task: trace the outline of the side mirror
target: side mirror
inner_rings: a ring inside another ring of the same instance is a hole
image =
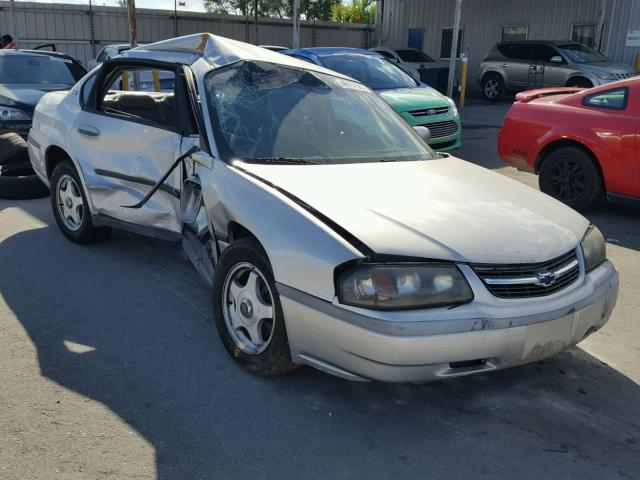
[[[563,60],[561,56],[557,55],[553,56],[552,56],[549,61],[552,63],[562,64],[563,62]]]
[[[423,141],[428,144],[430,142],[431,138],[431,134],[429,128],[422,126],[414,126],[413,128]]]
[[[184,223],[191,224],[195,222],[200,209],[202,198],[202,188],[198,175],[192,175],[183,181],[181,196],[181,218]]]

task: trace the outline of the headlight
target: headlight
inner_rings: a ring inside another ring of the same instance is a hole
[[[447,98],[451,106],[451,112],[452,112],[454,116],[458,116],[458,111],[454,100],[448,97]]]
[[[9,107],[0,106],[0,121],[28,121],[32,119],[28,114],[21,110]]]
[[[585,266],[585,270],[588,272],[594,269],[603,263],[606,259],[606,242],[604,237],[598,228],[592,225],[589,228],[582,239],[581,246],[583,254]]]
[[[606,72],[597,71],[593,74],[597,77],[601,79],[610,80],[615,80],[616,78],[611,74],[607,72]]]
[[[380,310],[411,309],[462,304],[473,300],[473,293],[465,278],[455,265],[447,264],[414,264],[394,265],[384,264],[376,265],[362,264],[342,273],[337,277],[339,301],[344,304]]]

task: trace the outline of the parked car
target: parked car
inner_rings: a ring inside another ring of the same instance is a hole
[[[89,60],[88,64],[89,70],[91,70],[104,62],[117,56],[130,49],[131,47],[130,43],[120,43],[116,44],[112,44],[104,46],[100,51],[95,59]],[[144,44],[140,44],[140,46],[144,46]]]
[[[412,78],[402,70],[375,52],[352,48],[325,48],[290,49],[282,53],[331,69],[360,81],[379,94],[410,126],[424,126],[429,128],[431,137],[429,144],[438,151],[454,150],[461,147],[461,123],[454,101],[435,90]]]
[[[351,380],[424,381],[491,371],[544,358],[576,343],[606,324],[617,298],[618,274],[606,257],[604,237],[584,217],[548,196],[497,173],[454,158],[442,159],[377,95],[360,82],[317,65],[229,39],[203,34],[162,41],[109,61],[83,79],[70,93],[49,93],[38,103],[28,145],[35,170],[51,187],[53,215],[63,234],[76,244],[101,240],[115,227],[179,242],[212,291],[214,316],[220,337],[229,354],[247,369],[263,375],[280,373],[302,363]],[[123,72],[142,67],[170,71],[177,79],[174,95],[154,92],[125,92],[112,89]]]
[[[541,87],[555,87],[560,86],[588,88],[635,76],[639,73],[632,66],[613,62],[605,56],[586,45],[565,40],[555,41],[531,41],[500,42],[490,51],[481,64],[476,77],[484,97],[491,101],[498,101],[506,91],[516,91]]]
[[[517,94],[515,102],[508,112],[498,138],[499,151],[502,160],[522,170],[539,174],[540,190],[578,210],[584,210],[606,195],[609,200],[620,203],[640,205],[640,148],[636,142],[639,131],[640,103],[640,78],[616,82],[589,89],[571,88],[550,88],[527,91]]]
[[[0,198],[34,198],[46,195],[48,191],[33,172],[30,165],[25,140],[32,122],[32,117],[35,105],[46,92],[68,90],[87,72],[74,58],[64,54],[46,51],[16,50],[0,50]]]
[[[421,80],[421,71],[426,70],[428,71],[433,70],[439,72],[444,71],[448,73],[449,63],[440,61],[434,59],[424,52],[414,48],[399,48],[375,47],[370,49],[398,65],[413,76],[417,80]],[[437,85],[430,85],[437,89]]]
[[[279,52],[289,49],[289,47],[273,45],[258,45],[262,48],[264,48],[272,51]]]

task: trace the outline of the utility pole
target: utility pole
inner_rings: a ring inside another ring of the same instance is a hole
[[[91,43],[92,57],[95,58],[96,56],[96,48],[95,33],[94,14],[93,16],[92,2],[93,1],[89,0],[89,15],[90,29]]]
[[[18,45],[18,35],[16,26],[15,7],[15,0],[11,0],[10,3],[11,28],[12,30],[11,35],[15,44]]]
[[[447,89],[447,96],[452,99],[453,96],[453,91],[455,74],[457,57],[458,41],[460,26],[462,4],[462,0],[455,0],[454,27],[453,27],[451,48],[449,66],[449,71]]]
[[[300,48],[300,0],[294,0],[293,7],[293,31],[292,48],[295,49]]]
[[[259,45],[258,34],[258,0],[254,0],[253,4],[254,14],[254,35],[255,45]]]
[[[136,15],[135,0],[128,0],[127,5],[129,25],[130,41],[130,47],[134,49],[137,45],[137,30]]]
[[[178,37],[178,23],[177,8],[177,4],[178,0],[174,0],[174,36],[177,37]]]

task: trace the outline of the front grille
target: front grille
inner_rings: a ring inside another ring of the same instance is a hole
[[[449,107],[437,107],[435,108],[428,108],[409,111],[410,114],[415,117],[420,117],[436,115],[443,114],[447,113],[449,111]]]
[[[637,73],[614,73],[613,76],[618,79],[625,79],[634,77],[638,75]]]
[[[547,296],[566,288],[577,280],[580,274],[579,264],[575,249],[555,259],[545,262],[530,264],[506,264],[502,265],[484,264],[474,264],[470,265],[492,294],[501,298],[525,298]],[[549,280],[553,276],[553,281]]]
[[[451,120],[439,122],[429,123],[419,125],[426,127],[430,130],[431,136],[433,139],[452,135],[458,133],[458,127],[457,123]]]

